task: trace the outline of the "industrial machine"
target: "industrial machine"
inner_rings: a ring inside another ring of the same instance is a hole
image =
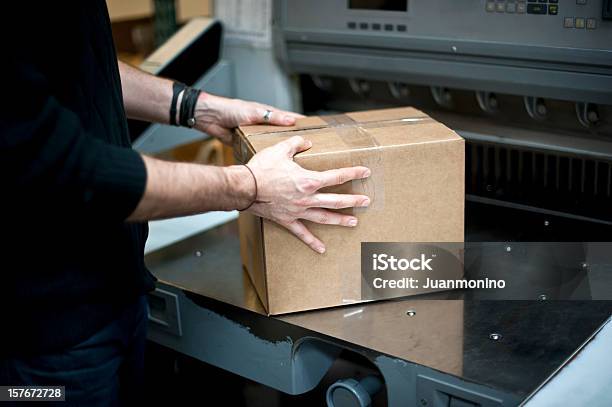
[[[410,104],[420,107],[461,134],[470,143],[467,152],[467,199],[527,206],[607,222],[612,220],[610,185],[612,141],[612,24],[605,15],[610,2],[595,1],[579,2],[463,1],[357,1],[302,2],[296,1],[278,2],[276,10],[278,55],[289,71],[309,75],[312,80],[304,80],[305,110],[353,110],[369,107]]]
[[[275,0],[273,36],[275,53],[286,74],[300,76],[300,98],[305,114],[318,114],[404,105],[416,105],[466,138],[466,241],[503,241],[508,249],[523,242],[607,242],[612,234],[612,2],[605,0],[468,0],[462,1],[440,0]],[[328,406],[485,406],[612,405],[612,372],[612,302],[589,299],[610,300],[612,273],[609,244],[585,244],[583,250],[562,258],[564,268],[575,269],[581,280],[561,302],[554,292],[529,292],[522,301],[481,301],[465,292],[368,304],[273,317],[267,317],[240,263],[236,223],[231,221],[147,255],[147,264],[160,281],[150,300],[150,340],[289,394],[301,394],[314,388],[342,352],[359,356],[370,370],[364,377],[345,377],[328,388]],[[533,252],[515,250],[509,264],[532,264],[532,273],[554,273],[559,265],[533,261]],[[493,270],[505,261],[500,255],[485,265]]]

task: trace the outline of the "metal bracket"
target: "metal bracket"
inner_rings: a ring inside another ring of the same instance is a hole
[[[597,105],[595,104],[584,102],[576,102],[575,107],[576,113],[578,120],[584,127],[589,128],[596,126],[600,122],[600,117]]]
[[[410,91],[409,87],[405,83],[399,82],[388,82],[388,85],[389,91],[394,98],[400,100],[410,96]]]
[[[359,96],[363,97],[367,97],[369,95],[371,88],[370,84],[368,81],[361,79],[350,78],[349,80],[349,84],[353,92]]]
[[[177,336],[182,336],[178,298],[176,294],[167,291],[156,287],[154,291],[148,294],[148,301],[149,305],[148,312],[148,319],[150,323],[155,325],[157,329],[164,331]]]
[[[544,99],[539,97],[525,96],[524,99],[524,104],[527,112],[531,118],[538,121],[545,120],[548,114],[548,110]]]
[[[433,97],[436,103],[440,106],[448,109],[452,109],[454,107],[454,103],[451,92],[448,88],[444,87],[434,87],[436,86],[430,88]]]
[[[318,75],[311,75],[311,79],[312,79],[314,85],[320,90],[326,92],[330,92],[332,89],[332,82],[331,78]]]
[[[497,98],[496,94],[491,92],[477,91],[476,94],[477,101],[481,109],[486,113],[493,114],[499,112],[499,102]]]

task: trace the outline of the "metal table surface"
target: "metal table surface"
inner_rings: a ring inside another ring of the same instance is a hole
[[[518,400],[524,400],[571,357],[612,315],[612,303],[604,301],[474,301],[409,298],[268,317],[241,265],[238,239],[237,222],[233,221],[147,255],[146,263],[162,285],[179,288],[193,301],[218,310],[239,308],[241,323],[250,325],[250,314],[256,322],[247,327],[251,333],[273,339],[285,337],[283,329],[292,330],[299,329],[326,339],[414,364],[513,395]],[[496,341],[490,339],[490,333],[501,333],[504,340]],[[407,314],[408,309],[417,312],[412,316]]]

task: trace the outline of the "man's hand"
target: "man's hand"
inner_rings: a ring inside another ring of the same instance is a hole
[[[230,144],[232,140],[232,129],[241,125],[257,124],[261,124],[265,123],[274,125],[289,126],[295,124],[295,120],[303,116],[296,113],[282,111],[267,105],[235,99],[231,99],[204,93],[202,93],[197,103],[195,112],[196,122],[195,128],[208,134],[218,138],[225,144]],[[267,110],[271,112],[268,121],[263,120]]]
[[[311,147],[311,143],[300,137],[294,137],[257,153],[249,163],[258,184],[257,202],[249,210],[255,214],[276,222],[285,227],[320,254],[325,251],[325,245],[307,229],[299,219],[325,224],[353,227],[357,225],[357,219],[353,216],[330,211],[334,209],[368,206],[370,202],[367,196],[324,193],[317,192],[321,188],[340,184],[356,179],[367,178],[371,171],[364,167],[354,167],[320,172],[305,170],[293,161],[294,155]],[[217,167],[183,163],[166,162],[148,157],[143,157],[147,172],[147,182],[144,194],[136,209],[128,218],[130,222],[189,215],[214,210],[229,210],[243,208],[248,205],[254,194],[254,186],[248,169],[243,166]],[[264,124],[291,126],[301,115],[276,109],[266,105],[202,93],[196,105],[195,115],[196,121],[195,128],[218,138],[226,144],[231,143],[233,129],[241,125]],[[156,77],[119,62],[125,107],[128,117],[168,124],[172,90],[172,81]]]
[[[298,135],[258,152],[248,163],[256,179],[258,185],[257,202],[250,207],[249,211],[259,216],[272,220],[285,227],[315,251],[322,253],[326,250],[324,244],[312,234],[299,219],[303,219],[317,223],[353,227],[357,225],[358,218],[328,210],[355,207],[367,207],[370,202],[369,197],[362,195],[334,194],[317,192],[320,188],[343,184],[352,180],[370,177],[370,170],[365,167],[351,167],[320,172],[305,170],[292,160],[294,155],[310,148],[313,144]]]
[[[196,104],[195,116],[196,120],[195,128],[218,138],[226,144],[230,144],[232,139],[232,129],[241,125],[264,123],[287,126],[295,124],[295,118],[304,117],[298,114],[284,111],[262,104],[217,96],[202,92]],[[169,123],[170,119],[169,115],[173,92],[172,90],[173,82],[170,80],[154,76],[119,61],[121,79],[125,109],[128,117],[141,120],[160,123]],[[272,112],[267,121],[263,118],[268,110]],[[179,108],[182,95],[176,104]]]

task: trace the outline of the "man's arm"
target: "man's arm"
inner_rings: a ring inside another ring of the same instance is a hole
[[[190,215],[215,210],[225,211],[244,208],[248,206],[254,196],[254,182],[248,169],[243,166],[220,167],[186,163],[169,162],[143,156],[148,176],[144,195],[134,212],[129,216],[128,221],[142,221]]]
[[[370,170],[364,167],[354,167],[320,172],[305,170],[293,161],[293,155],[311,148],[311,143],[301,137],[293,137],[257,153],[248,163],[250,170],[243,166],[217,167],[183,163],[174,163],[144,157],[148,176],[144,196],[128,220],[136,221],[181,216],[215,210],[241,209],[256,201],[250,208],[250,212],[273,221],[283,226],[314,250],[320,253],[325,252],[325,245],[308,230],[301,220],[307,220],[317,223],[353,227],[357,225],[357,218],[328,210],[333,209],[368,206],[370,202],[368,196],[320,193],[319,189],[370,176]]]
[[[295,119],[303,116],[295,113],[283,111],[270,106],[257,103],[221,97],[202,92],[198,100],[195,113],[196,121],[195,128],[219,139],[225,143],[231,143],[231,129],[240,125],[262,123],[264,115],[268,109],[272,112],[268,123],[275,125],[294,125]],[[169,120],[170,105],[172,100],[172,89],[173,81],[155,76],[120,61],[119,66],[125,110],[128,117],[151,122],[167,124]],[[177,111],[181,101],[180,95],[177,102]]]
[[[122,89],[124,106],[128,117],[134,119],[157,123],[168,124],[170,105],[172,98],[172,87],[173,81],[159,77],[150,74],[118,60]]]
[[[357,225],[357,217],[328,210],[369,205],[369,198],[362,195],[343,195],[318,192],[320,188],[341,184],[356,179],[368,177],[370,173],[366,167],[356,167],[320,172],[305,170],[293,161],[294,155],[311,147],[310,142],[300,137],[294,137],[257,153],[248,164],[251,171],[242,165],[223,168],[182,163],[171,163],[144,157],[147,174],[147,180],[144,195],[128,220],[137,221],[188,215],[214,210],[243,209],[256,200],[249,210],[256,215],[269,219],[285,227],[313,249],[321,253],[325,251],[325,245],[307,229],[302,220],[318,223],[353,227]],[[266,110],[273,112],[266,123],[278,125],[292,125],[300,115],[275,109],[261,104],[211,95],[203,92],[198,100],[195,113],[196,123],[195,128],[217,137],[227,143],[231,141],[232,129],[240,125],[264,122]],[[172,96],[172,82],[146,73],[120,62],[124,101],[128,116],[167,124]]]

